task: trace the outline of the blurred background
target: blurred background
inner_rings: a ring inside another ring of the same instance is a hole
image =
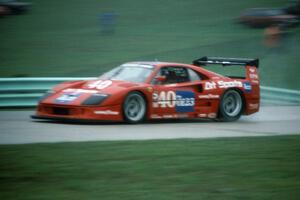
[[[294,1],[280,0],[249,0],[245,1],[231,0],[168,0],[160,1],[132,0],[128,1],[120,0],[109,1],[105,0],[29,0],[26,11],[19,13],[7,13],[7,8],[0,3],[0,77],[81,77],[98,76],[108,70],[125,62],[146,60],[151,61],[155,60],[190,63],[195,59],[204,56],[260,58],[260,72],[262,85],[293,89],[300,89],[299,67],[300,61],[300,29],[297,25],[297,17],[278,23],[269,22],[257,26],[251,22],[247,24],[246,18],[255,15],[264,15],[270,10],[249,10],[251,8],[284,8],[296,2]],[[277,14],[285,17],[286,13],[281,13]],[[269,15],[276,15],[271,12]]]

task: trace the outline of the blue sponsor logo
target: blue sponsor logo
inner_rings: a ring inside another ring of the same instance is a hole
[[[82,93],[66,93],[62,95],[55,100],[55,103],[60,103],[67,104],[72,102],[78,98],[81,94]]]
[[[175,109],[176,107],[176,112],[193,112],[194,110],[195,100],[195,96],[194,92],[190,91],[176,91],[176,102]]]
[[[252,91],[252,87],[250,82],[245,82],[243,85],[246,92],[251,92]]]

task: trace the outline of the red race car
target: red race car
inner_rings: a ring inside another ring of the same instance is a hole
[[[108,72],[94,80],[64,82],[46,93],[39,102],[36,114],[31,118],[40,119],[69,120],[96,120],[125,121],[129,123],[138,123],[145,120],[158,119],[191,118],[204,118],[217,119],[221,121],[233,121],[239,119],[241,115],[249,115],[258,111],[260,106],[260,95],[258,69],[259,59],[204,57],[194,61],[193,65],[176,63],[158,62],[134,62],[126,63]],[[219,64],[224,66],[235,65],[240,65],[245,67],[245,77],[231,77],[223,76],[200,67],[209,64]]]

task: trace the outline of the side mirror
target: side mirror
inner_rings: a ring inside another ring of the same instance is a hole
[[[166,76],[156,76],[155,79],[157,82],[161,82],[161,83],[166,81]]]

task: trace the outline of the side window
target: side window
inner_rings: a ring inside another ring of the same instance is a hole
[[[171,67],[165,67],[161,68],[161,69],[157,75],[158,76],[165,76],[166,80],[162,83],[160,84],[169,84],[178,83],[189,82],[189,75],[187,69],[183,67],[173,67],[169,66]]]
[[[189,76],[191,82],[196,81],[200,81],[202,79],[198,73],[193,70],[188,68],[188,72]]]

